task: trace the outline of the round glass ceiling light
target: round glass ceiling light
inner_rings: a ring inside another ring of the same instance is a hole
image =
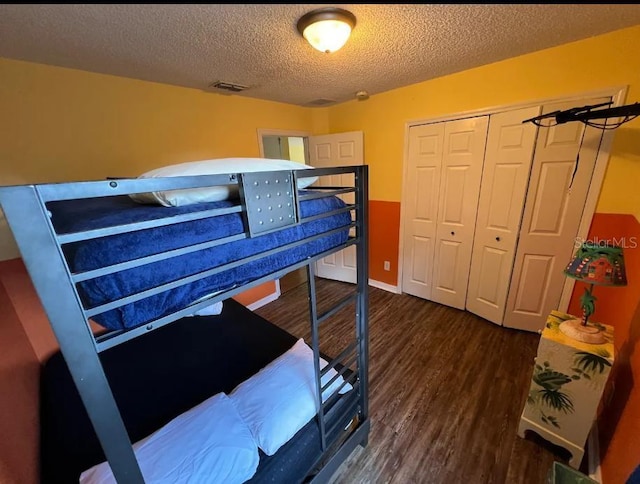
[[[312,11],[301,17],[297,24],[298,30],[309,43],[316,49],[322,52],[329,53],[335,52],[344,46],[350,36],[352,30],[356,23],[356,18],[352,13],[340,8],[329,7]]]

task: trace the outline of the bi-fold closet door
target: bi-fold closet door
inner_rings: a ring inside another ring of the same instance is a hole
[[[577,237],[592,181],[601,144],[606,131],[575,122],[538,128],[537,139],[511,281],[502,324],[509,327],[531,331],[537,331],[543,328],[549,312],[558,308],[566,278],[563,271],[576,249]],[[550,113],[579,106],[598,104],[611,101],[611,97],[599,97],[576,101],[545,104],[542,113]]]
[[[486,150],[471,264],[469,271],[469,280],[466,309],[494,323],[501,324],[504,316],[519,234],[538,128],[534,124],[521,122],[541,114],[540,106],[509,111],[491,115]]]
[[[467,309],[497,323],[502,321],[511,276],[523,206],[535,143],[536,127],[532,123],[523,124],[522,120],[536,116],[540,111],[539,106],[486,116],[410,127],[409,136],[407,192],[408,205],[405,226],[403,264],[403,292],[461,309]]]
[[[542,329],[550,311],[558,308],[565,280],[563,269],[575,249],[575,242],[596,163],[602,131],[577,122],[554,125],[548,121],[543,128],[522,121],[543,113],[548,113],[573,107],[610,101],[610,98],[596,98],[581,101],[550,103],[538,108],[508,112],[491,117],[489,135],[470,273],[467,309],[492,322],[517,329],[536,331]],[[494,150],[494,142],[500,146]]]
[[[523,121],[541,114],[583,105],[605,102],[611,98],[596,98],[578,101],[552,103],[473,118],[409,127],[408,162],[404,205],[402,290],[407,293],[461,309],[466,309],[494,323],[531,331],[541,329],[549,311],[558,307],[565,279],[562,269],[572,254],[596,161],[602,132],[577,122],[541,127]]]
[[[410,127],[408,153],[407,201],[404,227],[403,280],[402,287],[404,292],[464,310],[475,227],[477,206],[488,126],[488,116],[477,117]]]

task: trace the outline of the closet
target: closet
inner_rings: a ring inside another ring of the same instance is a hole
[[[403,253],[402,288],[403,292],[461,309],[465,309],[497,324],[533,331],[540,330],[549,311],[558,307],[565,279],[562,270],[572,254],[603,131],[577,123],[541,127],[522,121],[544,113],[612,100],[599,97],[567,102],[560,102],[509,110],[493,114],[413,126],[409,126],[405,190],[403,197]]]

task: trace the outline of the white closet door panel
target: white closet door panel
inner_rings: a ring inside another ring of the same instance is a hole
[[[444,141],[444,123],[433,124],[411,127],[409,131],[408,160],[408,175],[406,185],[404,229],[403,240],[403,264],[402,287],[404,292],[427,299],[431,299],[431,279],[433,267],[434,247],[436,228],[442,157]]]
[[[433,276],[434,281],[431,300],[461,309],[465,308],[469,271],[474,234],[488,125],[488,116],[446,122],[438,210]]]
[[[540,166],[539,177],[539,185],[535,198],[533,211],[529,228],[529,233],[533,235],[540,235],[559,236],[562,232],[563,225],[566,219],[566,212],[568,208],[569,194],[567,188],[569,184],[575,162],[569,161],[543,161]]]
[[[508,252],[485,245],[482,249],[479,259],[479,263],[476,259],[478,253],[474,251],[474,264],[479,264],[479,279],[482,283],[474,288],[473,298],[468,298],[467,303],[468,308],[478,301],[488,305],[493,308],[500,308],[500,287],[501,277],[505,267],[509,262]]]
[[[522,124],[523,120],[539,115],[542,107],[534,107],[511,111],[490,116],[489,127],[473,248],[466,307],[470,311],[497,324],[502,324],[504,315],[525,198],[535,146],[537,127],[531,123]]]
[[[563,270],[575,251],[575,240],[595,164],[600,139],[602,131],[576,122],[538,129],[536,149],[514,266],[503,325],[530,331],[537,331],[543,328],[549,312],[558,307],[565,278]],[[611,100],[607,98],[598,98],[576,102],[551,104],[543,108],[543,113],[570,108],[579,105],[594,104]],[[574,176],[578,151],[579,162]]]
[[[456,241],[440,239],[434,266],[439,269],[436,273],[435,286],[439,291],[446,292],[454,295],[458,286],[457,281],[458,268],[457,265],[460,259],[461,243]]]
[[[421,237],[415,237],[413,240],[413,249],[410,255],[413,259],[413,263],[410,267],[411,273],[407,275],[410,281],[424,285],[430,284],[430,277],[432,265],[431,255],[433,254],[432,239]]]
[[[524,314],[538,315],[542,313],[546,301],[545,288],[549,281],[550,276],[556,268],[557,258],[553,256],[535,255],[526,254],[523,258],[522,267],[522,275],[519,280],[515,294],[514,307],[514,311]],[[561,264],[562,268],[566,264]]]

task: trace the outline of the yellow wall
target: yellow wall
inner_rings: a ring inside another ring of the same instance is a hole
[[[150,169],[177,162],[220,157],[259,157],[257,128],[327,132],[327,112],[278,103],[263,101],[86,72],[0,58],[0,185],[99,179],[109,176],[136,176]],[[1,306],[5,324],[10,305],[16,306],[16,331],[24,329],[25,338],[11,337],[10,348],[24,348],[18,357],[12,353],[0,362],[5,377],[0,383],[15,390],[10,400],[0,402],[0,414],[14,415],[13,421],[0,421],[0,426],[15,448],[0,454],[0,482],[37,482],[37,380],[38,362],[58,347],[44,316],[34,317],[41,309],[32,286],[23,284],[27,278],[24,270],[14,270],[22,262],[13,260],[0,263],[0,286],[12,289]],[[19,256],[10,242],[8,229],[0,211],[0,259]],[[274,291],[276,286],[271,282],[238,296],[246,305]],[[33,371],[29,378],[23,378],[26,358]],[[22,435],[16,433],[21,424]]]
[[[373,96],[366,102],[353,101],[329,108],[308,108],[219,94],[0,58],[0,185],[16,183],[65,181],[102,178],[106,176],[135,176],[146,170],[171,163],[215,157],[258,156],[257,128],[307,131],[316,134],[360,130],[364,132],[366,162],[370,165],[371,200],[399,203],[401,199],[402,173],[405,127],[408,121],[545,98],[569,95],[605,88],[629,85],[627,102],[640,101],[640,56],[636,53],[640,40],[640,25],[608,34],[492,64]],[[611,159],[597,208],[598,212],[634,214],[640,220],[640,119],[622,126],[616,133]],[[616,460],[606,456],[605,467],[617,466]],[[388,258],[398,248],[390,247],[383,255]],[[377,241],[371,240],[372,251]]]
[[[399,203],[401,199],[405,128],[406,122],[474,110],[482,110],[498,106],[577,94],[606,88],[628,86],[626,103],[640,102],[640,57],[636,48],[640,43],[640,25],[608,34],[526,55],[372,96],[365,102],[353,101],[329,108],[329,128],[332,133],[356,130],[364,131],[365,159],[370,168],[370,193],[373,200]],[[596,210],[601,213],[618,214],[631,214],[640,220],[640,118],[624,125],[616,131],[610,160]],[[636,362],[626,365],[631,376],[616,379],[616,387],[627,388],[628,392],[617,392],[615,406],[608,407],[604,416],[609,441],[601,440],[603,483],[608,484],[622,484],[633,468],[639,463],[637,439],[630,441],[626,429],[637,427],[637,413],[627,408],[640,398],[639,390],[628,383],[640,372]],[[619,328],[637,328],[637,316],[634,321],[617,321]],[[636,289],[629,297],[631,313],[635,310],[639,296]],[[371,233],[377,225],[388,224],[388,220],[377,220],[371,216]],[[625,409],[622,417],[612,416],[616,407]],[[377,240],[371,240],[371,253],[375,252]],[[624,330],[626,341],[638,342],[637,337],[629,338]],[[619,229],[615,236],[625,235]]]
[[[313,131],[316,124],[321,130],[325,121],[309,108],[207,92],[129,79],[0,58],[0,185],[19,183],[68,181],[102,178],[106,176],[135,176],[152,168],[178,162],[221,157],[259,156],[257,128]]]
[[[576,94],[605,88],[629,85],[626,103],[640,101],[640,58],[637,47],[640,43],[640,26],[626,29],[507,60],[372,96],[366,101],[351,101],[328,109],[330,132],[364,130],[365,158],[370,167],[371,198],[378,200],[401,201],[401,193],[405,122],[538,99]],[[633,213],[640,219],[640,118],[617,129],[610,163],[597,208],[598,212]]]

